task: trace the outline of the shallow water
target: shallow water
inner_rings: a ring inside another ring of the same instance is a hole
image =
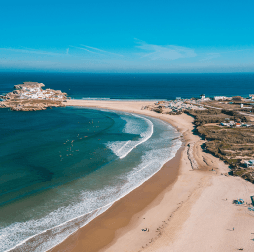
[[[173,128],[161,121],[151,118],[124,113],[74,108],[69,107],[35,112],[12,112],[5,109],[0,109],[0,251],[5,251],[15,247],[15,251],[43,251],[55,245],[64,239],[70,234],[110,207],[115,200],[125,195],[157,172],[166,161],[172,158],[182,143],[174,137],[179,136]],[[74,98],[97,99],[167,99],[199,97],[202,92],[207,96],[222,95],[230,96],[235,95],[247,96],[253,91],[254,73],[216,74],[96,74],[62,73],[6,73],[0,72],[0,94],[12,91],[14,85],[27,81],[43,82],[47,88],[60,89]]]
[[[172,158],[181,144],[180,140],[174,138],[179,135],[171,126],[157,119],[132,114],[109,111],[68,107],[36,112],[12,112],[5,109],[0,110],[0,116],[6,120],[0,122],[0,169],[1,173],[0,190],[0,236],[1,252],[15,247],[15,251],[43,251],[57,244],[73,232],[90,221],[111,206],[115,200],[119,199],[145,181],[161,168],[166,161]]]

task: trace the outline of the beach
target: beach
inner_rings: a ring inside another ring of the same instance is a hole
[[[113,204],[113,206],[50,251],[126,251],[130,252],[139,251],[234,251],[242,248],[246,251],[252,251],[254,235],[254,213],[248,210],[248,205],[233,205],[232,201],[241,197],[246,203],[251,203],[250,196],[254,194],[254,185],[238,177],[228,176],[229,169],[223,162],[211,155],[202,151],[201,146],[204,141],[198,136],[193,134],[193,118],[185,114],[173,115],[160,114],[146,110],[141,110],[142,107],[152,103],[148,101],[104,101],[68,100],[67,106],[80,106],[123,111],[141,114],[158,118],[169,123],[182,133],[183,145],[174,158],[164,165],[162,169],[151,178],[127,195]]]

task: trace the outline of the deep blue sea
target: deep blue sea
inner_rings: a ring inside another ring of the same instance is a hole
[[[70,107],[31,112],[14,112],[7,109],[0,109],[0,251],[14,250],[19,251],[44,251],[56,245],[78,229],[109,208],[114,201],[122,197],[145,181],[160,169],[164,163],[172,158],[181,145],[177,131],[169,125],[157,119],[121,112]],[[73,98],[86,99],[168,99],[198,97],[202,92],[208,96],[219,95],[239,95],[246,96],[254,91],[254,74],[109,74],[13,73],[0,73],[0,94],[12,91],[14,85],[27,81],[43,82],[47,88],[59,89],[66,92]]]
[[[254,81],[254,73],[213,74],[98,74],[76,73],[22,73],[18,72],[14,73],[4,73],[0,72],[0,93],[12,91],[13,85],[21,83],[25,81],[35,81],[44,83],[48,88],[59,89],[68,93],[71,97],[79,99],[86,98],[134,99],[174,99],[178,97],[186,98],[197,97],[201,94],[206,94],[206,96],[225,95],[229,96],[238,95],[247,96],[253,93]]]

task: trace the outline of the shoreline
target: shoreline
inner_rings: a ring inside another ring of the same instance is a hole
[[[180,159],[182,146],[177,152],[175,157],[162,166],[163,167],[149,179],[126,195],[113,203],[111,207],[80,229],[75,233],[71,235],[65,240],[49,251],[84,251],[88,252],[93,251],[98,251],[102,249],[112,242],[113,242],[116,236],[115,234],[119,229],[123,228],[129,224],[134,215],[137,215],[146,208],[146,206],[152,203],[164,189],[165,183],[169,184],[171,186],[176,181],[178,172],[178,166]],[[158,188],[158,180],[160,180],[160,185]],[[167,168],[173,168],[169,172]],[[163,179],[164,183],[161,183]]]
[[[168,122],[181,132],[184,138],[184,145],[174,158],[163,166],[171,162],[177,172],[174,179],[159,190],[155,196],[141,206],[138,196],[134,197],[135,191],[143,191],[152,192],[153,184],[149,183],[166,170],[162,168],[148,180],[118,201],[114,203],[112,207],[70,236],[64,241],[49,251],[126,251],[130,252],[140,251],[232,251],[243,244],[247,251],[253,245],[249,240],[245,241],[244,237],[250,236],[252,227],[254,223],[254,215],[246,217],[246,207],[241,209],[243,213],[239,218],[239,210],[231,203],[235,196],[249,201],[249,194],[254,194],[254,185],[235,177],[226,176],[229,169],[223,162],[209,154],[202,151],[201,145],[204,141],[192,133],[193,127],[193,118],[184,114],[176,116],[165,115],[146,110],[141,110],[142,106],[151,104],[151,102],[69,100],[67,106],[80,106],[123,111],[151,116]],[[232,226],[242,229],[241,238],[237,239],[228,230]],[[126,206],[132,209],[134,205],[140,206],[135,213],[125,212]],[[194,160],[201,169],[195,170],[191,164]],[[149,228],[149,233],[140,231],[144,228]],[[210,215],[203,215],[204,211],[208,211]],[[160,184],[160,178],[156,182]],[[225,194],[229,200],[225,200]],[[236,217],[238,221],[235,223]]]
[[[184,141],[182,140],[181,146],[176,152],[173,158],[168,161],[153,175],[140,185],[127,194],[115,201],[111,207],[74,233],[69,236],[65,240],[47,251],[61,251],[66,250],[66,245],[68,246],[67,251],[71,250],[72,251],[82,251],[81,247],[84,246],[86,247],[85,251],[98,251],[108,245],[115,237],[115,232],[123,227],[128,225],[132,218],[132,216],[137,214],[145,209],[150,204],[164,191],[166,187],[171,187],[177,179],[179,169],[181,154],[184,148]],[[102,232],[103,228],[100,223],[111,221],[117,213],[119,220],[119,213],[123,212],[123,206],[125,206],[124,213],[120,218],[124,221],[114,221],[118,223],[112,227],[105,227]],[[142,115],[146,115],[147,114],[137,112],[117,109],[97,107],[89,107],[86,108],[102,109],[120,111]],[[72,243],[81,239],[82,241],[82,245],[75,245],[75,249],[72,250]],[[107,239],[99,242],[96,239],[99,236],[107,237]],[[131,102],[137,103],[137,101],[127,101],[128,103]],[[112,101],[117,103],[123,101]],[[138,102],[144,104],[143,100]],[[145,101],[150,104],[152,101]],[[161,119],[155,116],[152,116],[154,118]],[[151,184],[154,184],[152,191]],[[149,196],[145,195],[150,191]],[[78,240],[74,237],[79,236]],[[142,198],[143,202],[139,202]],[[129,207],[128,211],[125,207]],[[88,232],[90,236],[86,236]],[[168,123],[167,121],[163,120],[164,122]],[[92,240],[94,236],[95,240]]]

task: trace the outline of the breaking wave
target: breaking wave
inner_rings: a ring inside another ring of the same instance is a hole
[[[69,206],[59,208],[46,216],[38,219],[34,219],[24,222],[16,222],[9,226],[2,229],[0,235],[0,243],[4,245],[0,251],[30,251],[39,252],[48,250],[60,243],[72,234],[111,207],[113,203],[120,199],[139,186],[159,171],[164,164],[175,156],[176,152],[181,146],[181,141],[177,138],[173,128],[169,125],[162,123],[168,129],[153,137],[154,131],[154,123],[144,116],[132,115],[137,119],[141,119],[142,123],[138,122],[134,119],[129,118],[122,115],[122,119],[126,120],[126,124],[123,130],[125,133],[141,135],[136,141],[123,141],[108,143],[109,148],[119,157],[118,162],[124,162],[125,158],[128,159],[128,155],[133,149],[139,145],[145,150],[142,155],[139,163],[130,170],[117,175],[117,182],[113,185],[108,185],[99,190],[88,190],[80,192],[80,201],[69,205]],[[172,144],[168,145],[169,141]]]
[[[122,117],[122,119],[126,120],[127,122],[125,126],[124,131],[125,133],[134,134],[139,134],[141,139],[137,140],[119,141],[109,142],[107,143],[107,147],[111,149],[115,155],[116,155],[121,159],[125,158],[131,151],[139,145],[147,141],[153,134],[153,129],[154,127],[152,122],[148,119],[147,118],[132,114],[135,117],[143,119],[147,124],[147,128],[144,132],[144,127],[140,127],[140,124],[136,121]]]

